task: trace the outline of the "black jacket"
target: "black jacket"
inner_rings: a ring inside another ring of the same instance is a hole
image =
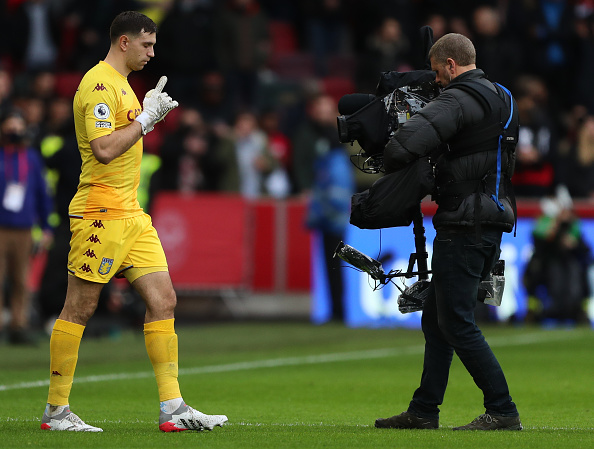
[[[438,209],[433,219],[435,229],[456,228],[475,228],[475,216],[480,217],[481,226],[509,232],[513,229],[515,218],[510,180],[515,164],[515,151],[502,150],[499,199],[504,207],[503,212],[491,197],[495,192],[496,183],[498,138],[492,136],[479,137],[478,146],[488,147],[488,151],[482,151],[460,156],[455,153],[467,134],[486,120],[501,123],[501,117],[490,113],[475,96],[456,86],[463,82],[480,83],[496,92],[495,86],[486,79],[483,70],[475,69],[464,73],[455,78],[441,94],[401,126],[384,149],[384,160],[387,172],[391,172],[423,156],[431,155],[436,164],[436,177]],[[453,186],[459,186],[466,183],[466,192],[451,196]],[[517,108],[514,102],[513,134],[518,132]],[[509,118],[509,104],[502,108],[502,114]],[[446,197],[444,192],[449,192],[450,196]]]

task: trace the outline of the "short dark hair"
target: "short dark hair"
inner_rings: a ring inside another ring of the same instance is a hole
[[[121,35],[130,34],[136,36],[143,32],[152,34],[157,32],[157,26],[154,21],[145,15],[136,11],[124,11],[115,17],[110,27],[110,39],[112,44],[116,43]]]
[[[476,64],[476,52],[473,44],[468,38],[460,34],[453,33],[449,33],[438,39],[429,51],[429,57],[439,64],[446,64],[448,58],[452,58],[457,63],[462,66]]]

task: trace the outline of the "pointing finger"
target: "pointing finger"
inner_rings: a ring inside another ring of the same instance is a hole
[[[155,86],[154,93],[160,94],[161,93],[168,79],[167,76],[162,76],[159,80],[156,87]]]

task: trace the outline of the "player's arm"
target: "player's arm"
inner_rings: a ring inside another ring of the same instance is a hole
[[[160,79],[155,88],[146,93],[143,103],[143,110],[132,123],[124,128],[115,131],[108,135],[102,136],[95,139],[90,142],[91,148],[95,157],[100,163],[107,164],[124,153],[141,137],[154,129],[154,125],[163,119],[167,114],[171,110],[178,106],[178,102],[173,100],[168,94],[162,91],[167,81],[167,77],[163,76]]]
[[[142,126],[138,121],[133,121],[126,127],[115,131],[108,135],[102,136],[95,139],[90,142],[91,149],[97,161],[103,164],[108,164],[113,160],[123,154],[135,144],[142,136]]]

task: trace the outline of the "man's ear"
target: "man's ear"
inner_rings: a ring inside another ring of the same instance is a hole
[[[124,51],[127,49],[129,42],[129,38],[125,35],[121,35],[119,41],[121,50]]]

